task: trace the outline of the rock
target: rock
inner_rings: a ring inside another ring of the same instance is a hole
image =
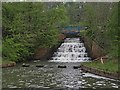
[[[23,67],[29,67],[31,65],[23,63],[22,66]]]
[[[36,67],[40,67],[40,68],[45,66],[43,65],[36,65]]]
[[[88,71],[86,70],[82,71],[85,73],[88,73]]]
[[[82,76],[86,74],[82,73]]]
[[[59,65],[58,68],[66,68],[65,64],[64,66]]]
[[[81,67],[82,66],[73,66],[74,69],[77,69]]]

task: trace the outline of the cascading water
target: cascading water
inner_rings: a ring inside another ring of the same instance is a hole
[[[86,62],[90,60],[90,56],[89,58],[87,52],[86,54],[86,49],[84,45],[85,44],[81,42],[80,38],[67,38],[64,40],[64,44],[63,42],[59,48],[58,47],[57,53],[56,51],[53,55],[52,60],[49,61],[51,62]]]
[[[81,62],[90,61],[89,59],[90,59],[87,55],[84,45],[79,38],[66,38],[65,40],[58,49],[57,52],[54,53],[53,60],[49,60],[52,62],[48,62],[47,60],[42,60],[44,61],[37,60],[29,62],[30,66],[31,67],[20,67],[23,65],[19,64],[17,66],[10,68],[3,68],[2,71],[2,87],[6,90],[10,88],[11,88],[10,90],[13,88],[38,88],[41,90],[81,90],[81,88],[89,88],[93,89],[104,88],[118,88],[120,82],[103,77],[88,73],[84,72],[79,68],[78,69],[74,69],[73,66],[78,66],[81,64],[77,62]],[[56,68],[61,65],[64,65],[68,68]],[[44,67],[36,67],[36,65],[44,65]],[[71,63],[68,63],[69,62]]]

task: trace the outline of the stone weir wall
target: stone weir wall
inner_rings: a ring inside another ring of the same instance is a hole
[[[79,37],[83,40],[82,41],[84,44],[87,50],[89,56],[93,59],[95,59],[99,57],[105,56],[105,50],[104,52],[103,48],[100,47],[96,42],[91,40],[87,37],[73,36],[66,36],[63,34],[62,33],[59,37],[60,43],[58,45],[54,46],[51,48],[38,48],[35,53],[34,58],[34,59],[41,60],[46,60],[50,59],[50,58],[57,49],[59,47],[66,37],[72,37],[70,38],[75,37]]]
[[[50,58],[50,56],[51,58],[53,54],[61,44],[64,40],[66,38],[64,34],[62,34],[58,37],[60,41],[58,45],[56,45],[51,48],[39,48],[35,51],[34,58],[36,60],[49,60]]]
[[[104,52],[103,48],[100,47],[96,42],[91,40],[87,37],[81,37],[82,41],[83,41],[89,55],[92,59],[95,59],[99,57],[105,56],[105,50]]]

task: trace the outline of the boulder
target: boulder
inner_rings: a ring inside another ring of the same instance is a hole
[[[29,67],[31,65],[23,63],[22,66],[23,67]]]
[[[74,69],[77,69],[81,67],[82,66],[73,66]]]
[[[43,65],[36,65],[36,67],[40,67],[41,68],[45,66]]]
[[[86,74],[82,73],[81,75],[84,76]]]
[[[58,68],[66,68],[66,66],[64,65],[59,65]]]

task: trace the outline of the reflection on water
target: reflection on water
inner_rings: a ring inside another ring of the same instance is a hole
[[[83,61],[89,61],[85,59],[79,59],[81,58],[77,57],[81,55],[82,58],[88,58],[87,55],[84,50],[86,49],[81,49],[83,46],[83,44],[79,44],[79,39],[67,39],[66,38],[65,43],[67,42],[67,44],[63,44],[58,48],[57,54],[53,56],[53,60],[50,60],[50,62],[46,61],[42,61],[38,60],[37,61],[29,62],[30,66],[31,67],[22,67],[22,64],[18,64],[17,66],[9,68],[3,68],[3,78],[2,83],[3,88],[40,88],[44,88],[48,89],[49,88],[53,89],[60,88],[65,88],[65,90],[68,88],[68,89],[72,88],[76,89],[83,88],[118,88],[118,81],[103,77],[98,76],[93,74],[83,72],[80,68],[76,69],[73,68],[73,66],[77,66],[81,64],[79,63]],[[68,67],[66,68],[58,68],[58,65],[64,65]],[[35,66],[39,64],[44,65],[44,67],[37,67]],[[82,52],[78,53],[78,52],[82,50],[84,51],[84,55],[82,57]],[[71,51],[69,55],[68,53],[70,48],[70,46],[72,50],[69,51]],[[72,53],[74,53],[73,58],[71,57],[72,55]],[[75,43],[72,45],[71,47],[71,43]],[[64,59],[63,59],[59,57],[64,57]],[[76,42],[78,43],[76,45],[75,41]],[[66,48],[66,49],[64,48],[65,46]],[[81,47],[79,46],[82,45]],[[66,60],[69,59],[71,60]],[[70,44],[68,44],[69,42]],[[67,48],[66,46],[67,45]],[[60,53],[61,52],[63,53]],[[62,56],[59,56],[60,55]],[[56,58],[58,59],[55,59]]]

